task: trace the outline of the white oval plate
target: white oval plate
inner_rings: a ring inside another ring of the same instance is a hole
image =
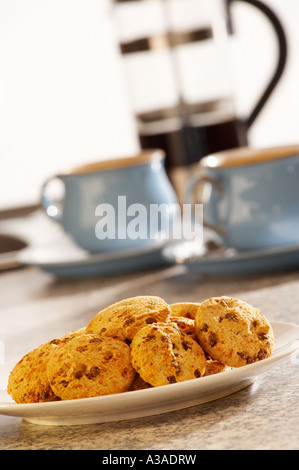
[[[281,360],[299,350],[299,326],[287,323],[273,322],[272,326],[275,338],[275,346],[272,356],[259,362],[217,374],[187,381],[148,389],[92,398],[32,404],[15,404],[5,391],[0,392],[0,414],[20,417],[32,423],[43,425],[75,425],[107,422],[125,420],[168,412],[204,403],[226,396],[242,389],[253,383],[258,375],[271,368],[277,361]]]

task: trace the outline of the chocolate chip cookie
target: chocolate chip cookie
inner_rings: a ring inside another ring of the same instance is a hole
[[[272,354],[274,339],[271,325],[264,315],[256,308],[241,300],[229,297],[223,296],[209,299],[203,302],[198,309],[195,319],[195,329],[198,340],[202,347],[213,359],[218,361],[223,364],[233,367],[238,367],[259,361],[268,357]]]
[[[196,339],[195,330],[195,321],[192,319],[183,317],[179,317],[171,316],[169,321],[177,326],[183,334],[192,336],[195,340]]]
[[[193,319],[195,319],[198,307],[200,306],[200,303],[182,302],[183,303],[179,303],[171,304],[170,306],[172,313],[173,316],[182,317]]]
[[[208,376],[220,373],[220,372],[224,372],[231,369],[230,367],[220,363],[220,362],[211,359],[207,359],[206,363],[206,367],[204,375],[205,377]]]
[[[112,338],[107,337],[103,338],[93,334],[83,334],[72,339],[66,342],[62,342],[50,353],[47,365],[47,372],[48,380],[53,391],[60,399],[64,400],[93,397],[103,395],[119,393],[128,390],[133,380],[135,373],[130,361],[130,348],[125,342]]]
[[[57,346],[60,342],[60,339],[56,339],[40,345],[40,346],[26,354],[15,366],[11,372],[9,378],[7,391],[16,403],[32,403],[58,400],[51,387],[47,376],[46,369],[50,354]]]
[[[183,381],[201,377],[204,374],[206,361],[205,355],[199,344],[189,336],[182,334],[178,327],[170,323],[160,323],[148,325],[138,331],[135,335],[131,344],[131,357],[132,365],[145,382],[153,386],[159,386]]]
[[[171,312],[169,305],[161,298],[154,296],[139,296],[131,298],[125,299],[114,304],[99,312],[90,322],[86,328],[86,332],[89,333],[118,338],[118,339],[131,341],[138,330],[146,325],[159,322],[165,322],[169,320]]]

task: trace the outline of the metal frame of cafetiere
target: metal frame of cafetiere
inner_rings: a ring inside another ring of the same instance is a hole
[[[181,201],[182,200],[186,184],[196,165],[203,156],[219,151],[248,145],[248,131],[264,106],[280,79],[286,65],[287,51],[287,40],[282,26],[276,15],[267,5],[257,0],[114,0],[114,10],[121,53],[133,109],[136,119],[138,137],[141,148],[162,148],[166,154],[166,169]],[[229,42],[235,31],[231,11],[232,4],[237,2],[248,3],[265,15],[273,28],[278,41],[278,59],[272,76],[248,116],[244,118],[237,115],[234,102],[229,57]]]

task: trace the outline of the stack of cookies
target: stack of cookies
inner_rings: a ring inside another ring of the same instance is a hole
[[[160,297],[152,296],[139,296],[120,301],[99,312],[86,327],[43,344],[27,354],[16,364],[9,377],[8,392],[17,403],[28,403],[85,398],[118,393],[180,382],[221,372],[265,359],[272,354],[274,339],[270,323],[259,310],[240,300],[228,297],[213,297],[201,303],[180,303],[169,305]]]

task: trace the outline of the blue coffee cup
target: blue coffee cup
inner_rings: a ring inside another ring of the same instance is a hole
[[[299,146],[294,145],[263,149],[252,149],[247,147],[220,152],[206,156],[199,163],[198,174],[193,177],[188,188],[187,197],[190,202],[198,197],[198,193],[201,188],[204,219],[204,225],[217,232],[225,245],[241,250],[251,250],[290,245],[299,243]]]
[[[47,180],[42,189],[42,205],[47,214],[62,225],[65,232],[70,235],[79,246],[94,253],[132,249],[154,245],[169,234],[165,233],[165,226],[170,230],[177,215],[178,204],[175,192],[165,172],[163,150],[143,150],[139,155],[97,162],[78,167],[68,172],[55,175]],[[56,178],[62,182],[64,189],[64,195],[59,204],[49,196],[49,186]],[[155,220],[150,219],[153,214],[153,208],[159,209]]]

